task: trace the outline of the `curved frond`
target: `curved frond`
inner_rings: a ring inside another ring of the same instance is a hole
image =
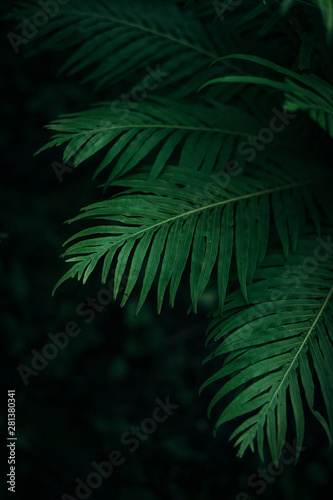
[[[299,111],[307,111],[310,117],[333,138],[333,86],[315,75],[299,74],[259,57],[249,55],[235,54],[230,56],[226,56],[220,59],[240,59],[246,61],[254,62],[273,70],[288,78],[283,82],[267,78],[247,75],[243,76],[227,76],[218,78],[211,80],[204,86],[219,83],[247,83],[268,86],[283,92],[285,96],[285,101],[284,108],[288,111],[292,113]]]
[[[123,194],[85,208],[84,213],[72,220],[102,220],[104,225],[94,225],[78,233],[66,242],[71,244],[64,254],[67,262],[75,263],[59,282],[57,286],[68,278],[76,276],[85,282],[99,261],[103,261],[102,282],[106,281],[111,265],[115,265],[115,280],[114,297],[117,296],[122,277],[127,273],[128,279],[122,302],[123,306],[132,291],[145,264],[145,269],[138,309],[142,306],[155,278],[159,273],[158,290],[158,311],[161,307],[166,288],[170,281],[170,302],[172,306],[187,260],[191,262],[190,288],[193,307],[196,312],[198,299],[206,288],[216,263],[220,308],[222,312],[228,282],[229,272],[234,246],[239,280],[244,297],[247,298],[247,284],[251,283],[256,268],[264,258],[268,242],[271,210],[286,256],[290,246],[296,247],[299,222],[304,218],[306,200],[312,200],[310,192],[306,186],[307,181],[296,181],[272,166],[268,172],[258,167],[246,175],[230,175],[227,183],[224,170],[217,174],[205,175],[187,168],[168,167],[159,180],[147,182],[144,175],[140,178],[128,178],[117,183],[131,188]]]
[[[150,173],[150,178],[156,178],[171,159],[175,165],[179,160],[179,165],[188,167],[208,173],[216,167],[224,168],[231,158],[243,164],[244,155],[236,153],[236,142],[260,127],[259,123],[244,111],[233,106],[210,102],[197,102],[190,104],[181,104],[163,99],[153,98],[139,104],[106,103],[92,110],[61,118],[48,127],[57,133],[48,144],[38,151],[67,143],[63,158],[64,163],[71,161],[73,165],[77,166],[103,148],[107,148],[106,154],[96,171],[96,175],[102,171],[110,164],[115,164],[108,178],[107,185],[120,175],[130,171],[143,160],[147,160],[152,152],[156,157]]]
[[[225,357],[222,368],[205,382],[202,388],[226,377],[232,376],[217,392],[210,405],[209,412],[227,394],[236,391],[237,395],[224,407],[214,429],[232,419],[240,417],[244,420],[230,437],[237,438],[235,445],[239,445],[239,453],[241,457],[248,447],[254,448],[255,440],[262,458],[265,433],[273,459],[277,463],[284,445],[287,429],[287,406],[291,403],[296,429],[298,457],[302,445],[304,433],[304,418],[303,399],[305,399],[311,410],[322,425],[332,444],[333,416],[333,250],[332,239],[333,231],[331,227],[321,238],[311,233],[300,239],[297,253],[290,255],[287,261],[278,253],[267,256],[262,266],[254,275],[254,281],[247,289],[249,305],[245,306],[241,291],[234,292],[228,296],[225,306],[225,318],[221,320],[217,314],[207,331],[207,342],[213,338],[219,345],[205,361],[221,356]],[[316,384],[320,387],[326,416],[317,410],[314,396]]]
[[[60,6],[57,16],[50,18],[48,24],[39,30],[38,37],[42,48],[53,50],[70,49],[71,53],[62,70],[72,74],[85,73],[84,82],[95,82],[98,88],[121,79],[137,70],[143,70],[151,66],[150,70],[155,70],[157,64],[165,76],[158,85],[162,86],[174,84],[187,77],[189,81],[181,88],[187,93],[197,89],[205,74],[202,70],[208,67],[209,63],[220,55],[202,25],[191,12],[182,10],[169,2],[159,2],[148,0],[132,1],[124,0],[100,1],[90,0],[72,0],[66,5]],[[14,12],[17,18],[24,16],[28,18],[35,13],[36,3],[30,0],[30,2],[24,2],[19,10]],[[197,75],[196,79],[190,78],[193,73]]]
[[[324,23],[327,31],[327,41],[329,42],[331,38],[333,30],[333,4],[331,0],[266,0],[261,2],[256,2],[253,8],[250,2],[246,10],[246,14],[241,17],[240,21],[235,25],[238,27],[252,20],[257,17],[262,21],[261,14],[270,10],[270,13],[273,18],[266,29],[265,23],[263,28],[259,29],[259,33],[265,31],[271,30],[277,17],[285,14],[294,5],[298,4],[302,6],[311,7],[320,11]],[[216,1],[222,14],[224,10],[227,10],[228,6],[232,6],[232,0]],[[313,21],[312,9],[309,9],[309,19]],[[276,7],[273,10],[272,7]]]

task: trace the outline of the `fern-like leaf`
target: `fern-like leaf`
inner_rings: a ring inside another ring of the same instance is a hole
[[[186,84],[181,87],[185,94],[195,90],[204,77],[203,69],[207,67],[212,60],[222,54],[210,39],[202,25],[191,12],[183,11],[169,2],[156,2],[149,0],[130,1],[126,0],[84,0],[72,0],[66,5],[62,5],[57,16],[49,20],[48,24],[39,30],[38,36],[41,48],[48,50],[68,49],[71,53],[62,70],[73,74],[85,72],[84,82],[95,82],[98,89],[112,82],[116,82],[137,70],[143,70],[148,66],[160,65],[162,71],[168,76],[159,84],[162,86],[176,84],[185,78],[189,78]],[[32,17],[36,9],[36,2],[31,0],[22,3],[20,8],[13,12],[13,17]],[[190,78],[193,73],[197,75],[196,79]]]
[[[262,266],[254,275],[254,282],[248,286],[249,305],[245,307],[242,294],[238,290],[228,296],[225,306],[225,318],[221,320],[219,314],[214,318],[208,330],[207,341],[214,339],[219,345],[205,361],[221,356],[225,357],[222,368],[204,383],[202,388],[225,377],[231,377],[216,394],[209,407],[209,412],[225,396],[231,392],[238,391],[237,395],[223,410],[216,424],[215,430],[229,420],[240,417],[245,418],[229,439],[237,438],[235,445],[239,445],[239,453],[241,457],[249,445],[253,451],[255,439],[262,459],[265,429],[273,460],[277,463],[283,447],[287,429],[287,400],[289,396],[295,420],[298,456],[302,445],[304,433],[304,412],[301,391],[302,387],[307,402],[312,412],[323,426],[332,444],[333,416],[333,263],[332,228],[321,239],[310,233],[299,241],[298,253],[290,255],[287,261],[279,252],[267,256]],[[327,415],[322,415],[315,407],[314,398],[315,376],[319,383]]]
[[[102,283],[105,282],[113,262],[115,262],[115,278],[114,297],[118,295],[119,286],[127,268],[128,280],[121,305],[125,304],[139,277],[140,272],[145,262],[145,270],[138,310],[141,308],[160,266],[158,288],[158,311],[161,307],[166,288],[170,281],[170,302],[172,306],[187,260],[191,260],[190,288],[193,308],[196,312],[198,299],[206,288],[216,262],[218,261],[217,278],[221,313],[223,308],[235,238],[235,249],[239,279],[245,299],[247,295],[247,284],[252,282],[254,272],[265,256],[268,241],[270,218],[270,200],[272,204],[272,211],[285,254],[288,255],[289,245],[296,246],[297,234],[295,230],[304,216],[306,200],[312,200],[309,190],[305,187],[306,181],[296,181],[273,166],[267,171],[257,167],[245,177],[241,175],[230,177],[230,182],[225,186],[225,177],[205,175],[186,168],[168,167],[165,172],[158,180],[147,182],[145,174],[138,178],[127,178],[117,183],[131,188],[125,193],[112,199],[87,207],[84,212],[73,220],[102,220],[104,225],[90,227],[73,236],[67,243],[77,240],[63,253],[67,261],[75,264],[59,282],[57,286],[68,278],[76,276],[85,282],[99,261],[103,259]]]
[[[215,168],[223,169],[231,158],[242,165],[244,161],[244,156],[236,152],[236,142],[260,127],[259,123],[245,112],[231,105],[225,105],[214,102],[198,102],[182,105],[166,99],[152,98],[139,104],[115,105],[111,103],[105,104],[95,109],[61,118],[48,127],[57,133],[48,144],[38,151],[68,143],[64,150],[63,162],[71,161],[77,166],[103,148],[108,148],[106,155],[96,171],[96,176],[110,164],[115,164],[108,178],[107,185],[120,175],[130,171],[142,161],[147,159],[151,153],[155,154],[155,160],[150,173],[150,179],[156,178],[172,158],[174,164],[179,158],[179,165],[188,167],[208,173]]]
[[[211,80],[204,87],[216,83],[247,83],[267,86],[283,91],[286,99],[284,107],[289,112],[305,111],[309,112],[309,116],[333,138],[333,86],[323,80],[315,75],[310,75],[300,74],[277,65],[267,60],[255,56],[238,54],[230,56],[226,56],[220,59],[240,59],[260,64],[279,73],[288,78],[283,82],[264,77],[250,76],[227,76]]]

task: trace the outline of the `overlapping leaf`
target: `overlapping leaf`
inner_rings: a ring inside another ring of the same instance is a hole
[[[183,166],[208,173],[216,167],[223,168],[230,159],[242,162],[244,155],[235,154],[236,142],[249,135],[252,131],[260,128],[260,124],[245,112],[231,105],[224,105],[214,102],[197,102],[185,105],[163,99],[154,98],[139,104],[128,104],[122,107],[121,103],[109,103],[88,111],[62,118],[47,127],[58,133],[41,150],[67,143],[63,158],[64,162],[72,161],[74,165],[78,165],[105,147],[106,155],[96,171],[96,175],[112,164],[113,168],[108,177],[108,183],[121,174],[126,173],[152,154],[156,157],[150,173],[152,179],[157,177],[171,159]]]
[[[140,271],[144,270],[138,311],[142,305],[158,273],[158,311],[161,307],[167,286],[170,282],[170,304],[173,305],[176,293],[187,262],[190,261],[190,289],[193,308],[196,312],[198,299],[206,288],[216,264],[216,271],[220,308],[222,312],[228,282],[229,272],[234,246],[239,280],[245,299],[247,295],[247,284],[252,282],[255,270],[265,256],[269,236],[270,216],[272,212],[285,254],[288,255],[289,245],[296,247],[297,229],[305,213],[305,203],[309,203],[312,214],[316,214],[315,207],[305,181],[296,181],[273,166],[268,171],[257,167],[244,176],[235,171],[231,174],[221,171],[212,175],[205,175],[186,168],[168,167],[160,179],[148,183],[144,174],[140,177],[128,178],[118,183],[131,188],[126,193],[106,201],[88,207],[75,220],[100,220],[104,225],[94,225],[80,232],[67,241],[72,245],[64,252],[67,262],[72,262],[72,267],[60,281],[58,285],[68,278],[76,276],[85,282],[99,261],[103,261],[102,282],[106,281],[111,265],[115,267],[114,297],[117,296],[122,277],[127,273],[128,279],[122,303],[126,301],[138,280]]]
[[[300,240],[297,253],[290,255],[287,262],[279,252],[266,257],[261,268],[254,274],[254,281],[248,288],[249,305],[244,307],[244,298],[239,290],[228,296],[225,306],[225,318],[221,320],[219,314],[214,318],[208,330],[207,342],[213,338],[219,346],[207,357],[206,361],[219,356],[224,356],[223,367],[203,384],[202,388],[227,377],[231,377],[217,392],[209,408],[209,412],[225,396],[234,391],[238,393],[223,410],[216,424],[216,429],[229,420],[240,417],[244,420],[229,439],[237,438],[235,445],[239,445],[240,456],[257,441],[259,453],[263,457],[264,436],[266,435],[273,459],[277,464],[286,438],[287,426],[287,402],[289,397],[296,427],[298,457],[302,446],[305,425],[303,403],[304,398],[311,410],[322,425],[332,444],[333,417],[333,228],[327,228],[320,238],[314,234],[309,234]],[[315,392],[321,393],[324,404],[324,415],[316,409]]]
[[[309,112],[309,116],[333,138],[333,86],[315,75],[310,75],[300,74],[277,65],[259,57],[248,55],[235,54],[231,56],[227,56],[221,59],[230,59],[228,58],[240,59],[260,64],[279,73],[288,78],[283,82],[264,77],[252,76],[227,76],[211,80],[205,85],[210,85],[216,83],[250,83],[267,86],[277,89],[283,92],[286,100],[284,106],[286,110],[293,113],[299,111],[305,111]]]
[[[49,50],[70,49],[70,55],[62,70],[85,75],[84,82],[94,82],[98,88],[121,79],[137,70],[143,70],[149,66],[155,69],[158,64],[166,76],[160,83],[162,86],[174,84],[187,77],[187,83],[181,86],[184,93],[195,91],[204,77],[202,70],[208,66],[211,61],[224,52],[217,52],[216,44],[212,42],[202,25],[191,12],[182,10],[169,2],[157,2],[150,0],[133,1],[123,0],[84,0],[72,0],[66,5],[61,5],[56,16],[50,17],[47,24],[37,32],[41,47]],[[35,13],[38,2],[31,0],[21,3],[21,7],[13,12],[13,16],[32,18]],[[196,73],[196,80],[190,77]]]
[[[333,4],[331,0],[266,0],[263,2],[257,2],[255,6],[252,7],[251,3],[249,2],[250,7],[246,13],[238,24],[238,26],[247,23],[254,18],[259,17],[264,12],[269,10],[274,5],[277,7],[276,11],[277,11],[280,6],[280,15],[288,12],[291,7],[297,3],[308,7],[312,7],[320,11],[323,21],[327,31],[327,41],[330,41],[333,30]],[[239,9],[242,5],[242,4],[234,6],[232,0],[217,0],[216,5],[222,14],[225,9],[230,16],[230,11],[237,10],[235,7]],[[273,18],[269,27],[271,28],[275,22]],[[274,17],[276,16],[277,12],[274,13]]]

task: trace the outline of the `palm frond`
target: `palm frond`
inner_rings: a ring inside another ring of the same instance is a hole
[[[104,225],[94,225],[77,233],[65,243],[72,243],[63,255],[67,262],[73,263],[72,268],[61,278],[56,287],[69,278],[77,276],[85,282],[99,261],[103,261],[102,282],[105,283],[112,264],[115,263],[115,280],[114,297],[117,296],[121,280],[126,270],[128,281],[121,305],[125,304],[137,281],[145,263],[144,277],[138,307],[138,311],[146,298],[159,268],[158,297],[158,311],[161,308],[166,288],[170,281],[170,303],[172,307],[187,260],[191,260],[190,286],[192,305],[196,312],[198,300],[209,282],[214,266],[218,261],[217,278],[220,309],[222,313],[227,287],[230,267],[234,246],[239,280],[245,300],[247,296],[247,284],[252,282],[254,272],[265,256],[269,236],[270,216],[272,212],[285,255],[288,255],[290,246],[296,249],[298,229],[306,211],[305,206],[308,202],[312,214],[315,205],[305,181],[297,181],[272,165],[268,171],[258,166],[246,175],[230,176],[226,187],[225,176],[203,174],[187,168],[168,167],[159,179],[147,182],[145,174],[132,178],[128,177],[114,184],[131,188],[123,194],[85,208],[84,212],[70,222],[81,220],[102,220]]]
[[[57,16],[49,19],[48,24],[39,30],[38,37],[42,49],[53,50],[70,49],[70,55],[62,70],[72,75],[77,73],[86,75],[82,82],[95,82],[98,89],[112,82],[118,81],[138,70],[143,70],[150,66],[159,65],[165,76],[158,85],[176,85],[186,77],[188,81],[180,87],[184,93],[195,91],[204,77],[204,70],[221,52],[212,41],[201,24],[190,11],[182,10],[169,2],[156,2],[149,0],[132,1],[124,0],[115,0],[111,2],[106,0],[88,0],[84,2],[72,0],[66,5],[62,5]],[[16,18],[33,16],[36,9],[36,2],[30,0],[21,4],[21,8],[12,13]],[[190,77],[194,74],[198,75],[196,79]]]
[[[264,2],[259,2],[256,6],[249,10],[239,24],[242,24],[258,16],[262,13],[269,10],[271,6],[275,3],[276,7],[280,7],[280,15],[288,12],[293,5],[301,5],[319,10],[323,21],[327,31],[327,41],[330,42],[333,30],[333,4],[331,0],[268,0]],[[230,0],[226,0],[227,3]],[[311,13],[312,9],[310,9]]]
[[[283,92],[285,96],[285,103],[284,107],[288,112],[307,111],[311,119],[313,120],[333,138],[333,86],[315,75],[300,74],[277,65],[267,60],[255,56],[239,54],[234,54],[222,58],[219,60],[233,58],[258,63],[287,77],[285,81],[274,80],[270,78],[246,75],[247,76],[226,76],[211,80],[204,86],[219,83],[244,83],[268,86]]]
[[[51,147],[67,143],[63,157],[65,163],[71,161],[76,167],[102,149],[107,148],[107,153],[95,172],[96,176],[112,163],[113,168],[108,178],[107,184],[111,183],[114,179],[136,167],[142,161],[148,161],[150,153],[156,155],[150,174],[151,179],[157,178],[168,162],[188,167],[208,173],[215,168],[223,169],[231,159],[243,165],[245,156],[237,153],[236,142],[243,137],[247,137],[253,130],[261,128],[259,122],[244,111],[234,106],[221,104],[214,102],[197,102],[189,104],[181,104],[162,98],[152,98],[138,104],[129,103],[123,106],[122,104],[106,103],[94,109],[59,119],[47,128],[58,132],[39,152]]]
[[[237,438],[235,446],[239,445],[239,457],[250,446],[253,451],[255,440],[262,458],[265,431],[273,459],[277,464],[285,441],[287,429],[287,401],[289,396],[295,420],[298,456],[302,445],[305,425],[302,391],[311,410],[322,425],[332,444],[333,416],[333,344],[333,249],[331,240],[333,231],[325,228],[325,234],[320,238],[313,234],[308,234],[300,239],[297,253],[290,255],[287,261],[279,252],[268,255],[254,277],[254,282],[247,287],[249,305],[245,306],[243,296],[239,290],[228,296],[225,306],[225,318],[221,320],[217,313],[207,332],[207,342],[213,338],[219,345],[205,361],[224,355],[223,367],[203,384],[202,388],[225,377],[232,376],[217,392],[210,405],[209,412],[225,396],[234,391],[240,391],[223,410],[215,426],[215,430],[224,423],[235,418],[242,417],[243,421],[229,439]],[[317,380],[322,393],[326,416],[315,409],[314,394]]]

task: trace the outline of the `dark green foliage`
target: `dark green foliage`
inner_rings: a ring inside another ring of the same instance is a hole
[[[333,381],[333,284],[331,279],[333,268],[333,252],[329,253],[320,245],[326,241],[317,238],[314,233],[300,239],[297,251],[285,260],[281,253],[268,254],[261,267],[254,275],[255,282],[248,287],[249,306],[245,307],[242,295],[237,291],[230,294],[225,307],[225,319],[215,318],[208,330],[207,342],[213,338],[221,343],[207,359],[222,355],[229,354],[222,369],[210,378],[203,386],[231,375],[232,379],[219,390],[211,404],[209,410],[225,395],[234,390],[241,389],[237,396],[223,411],[217,423],[216,428],[231,419],[256,411],[255,415],[249,417],[230,437],[238,437],[237,442],[240,446],[239,455],[249,446],[253,449],[255,439],[257,440],[260,454],[263,459],[263,446],[265,425],[273,459],[277,464],[284,445],[287,428],[286,400],[289,393],[294,415],[298,448],[297,459],[301,450],[304,436],[304,413],[300,387],[302,386],[307,404],[326,431],[332,445],[333,405],[331,394]],[[314,407],[314,373],[319,383],[315,391],[322,391],[327,417],[323,417]],[[332,235],[332,228],[326,228],[324,233]],[[303,273],[299,275],[299,264],[303,264]]]
[[[73,0],[39,32],[40,46],[52,50],[67,49],[63,70],[94,84],[97,91],[103,89],[103,102],[92,109],[60,118],[48,127],[57,133],[43,149],[66,144],[63,160],[76,166],[96,155],[96,175],[106,176],[103,185],[112,197],[87,207],[73,221],[88,225],[68,240],[64,256],[71,266],[57,285],[73,276],[85,282],[101,261],[103,284],[115,269],[114,295],[116,299],[122,279],[127,280],[121,304],[125,304],[137,284],[141,291],[138,312],[156,280],[158,312],[169,285],[169,302],[172,307],[181,278],[189,280],[190,308],[196,311],[207,285],[215,292],[216,309],[207,337],[221,343],[207,359],[219,356],[222,368],[202,385],[228,378],[213,400],[210,409],[224,396],[235,391],[236,395],[222,411],[216,426],[240,416],[240,423],[231,437],[236,437],[240,456],[256,442],[262,458],[266,439],[274,461],[278,462],[287,433],[287,421],[291,411],[299,450],[305,433],[304,404],[308,405],[332,440],[333,414],[332,375],[333,343],[332,248],[328,242],[326,259],[314,258],[319,233],[331,239],[331,167],[325,158],[333,146],[333,70],[326,63],[331,52],[332,2],[302,2],[271,2],[260,6],[253,0],[227,11],[222,21],[210,2],[133,2],[97,0],[82,2]],[[160,65],[163,76],[152,91],[144,86],[147,67]],[[122,82],[135,88],[139,83],[145,90],[144,99],[118,97]],[[312,258],[315,267],[290,286],[290,268],[299,269]],[[33,13],[33,2],[25,2],[19,15]],[[273,117],[279,116],[283,126],[278,130],[271,125]]]

